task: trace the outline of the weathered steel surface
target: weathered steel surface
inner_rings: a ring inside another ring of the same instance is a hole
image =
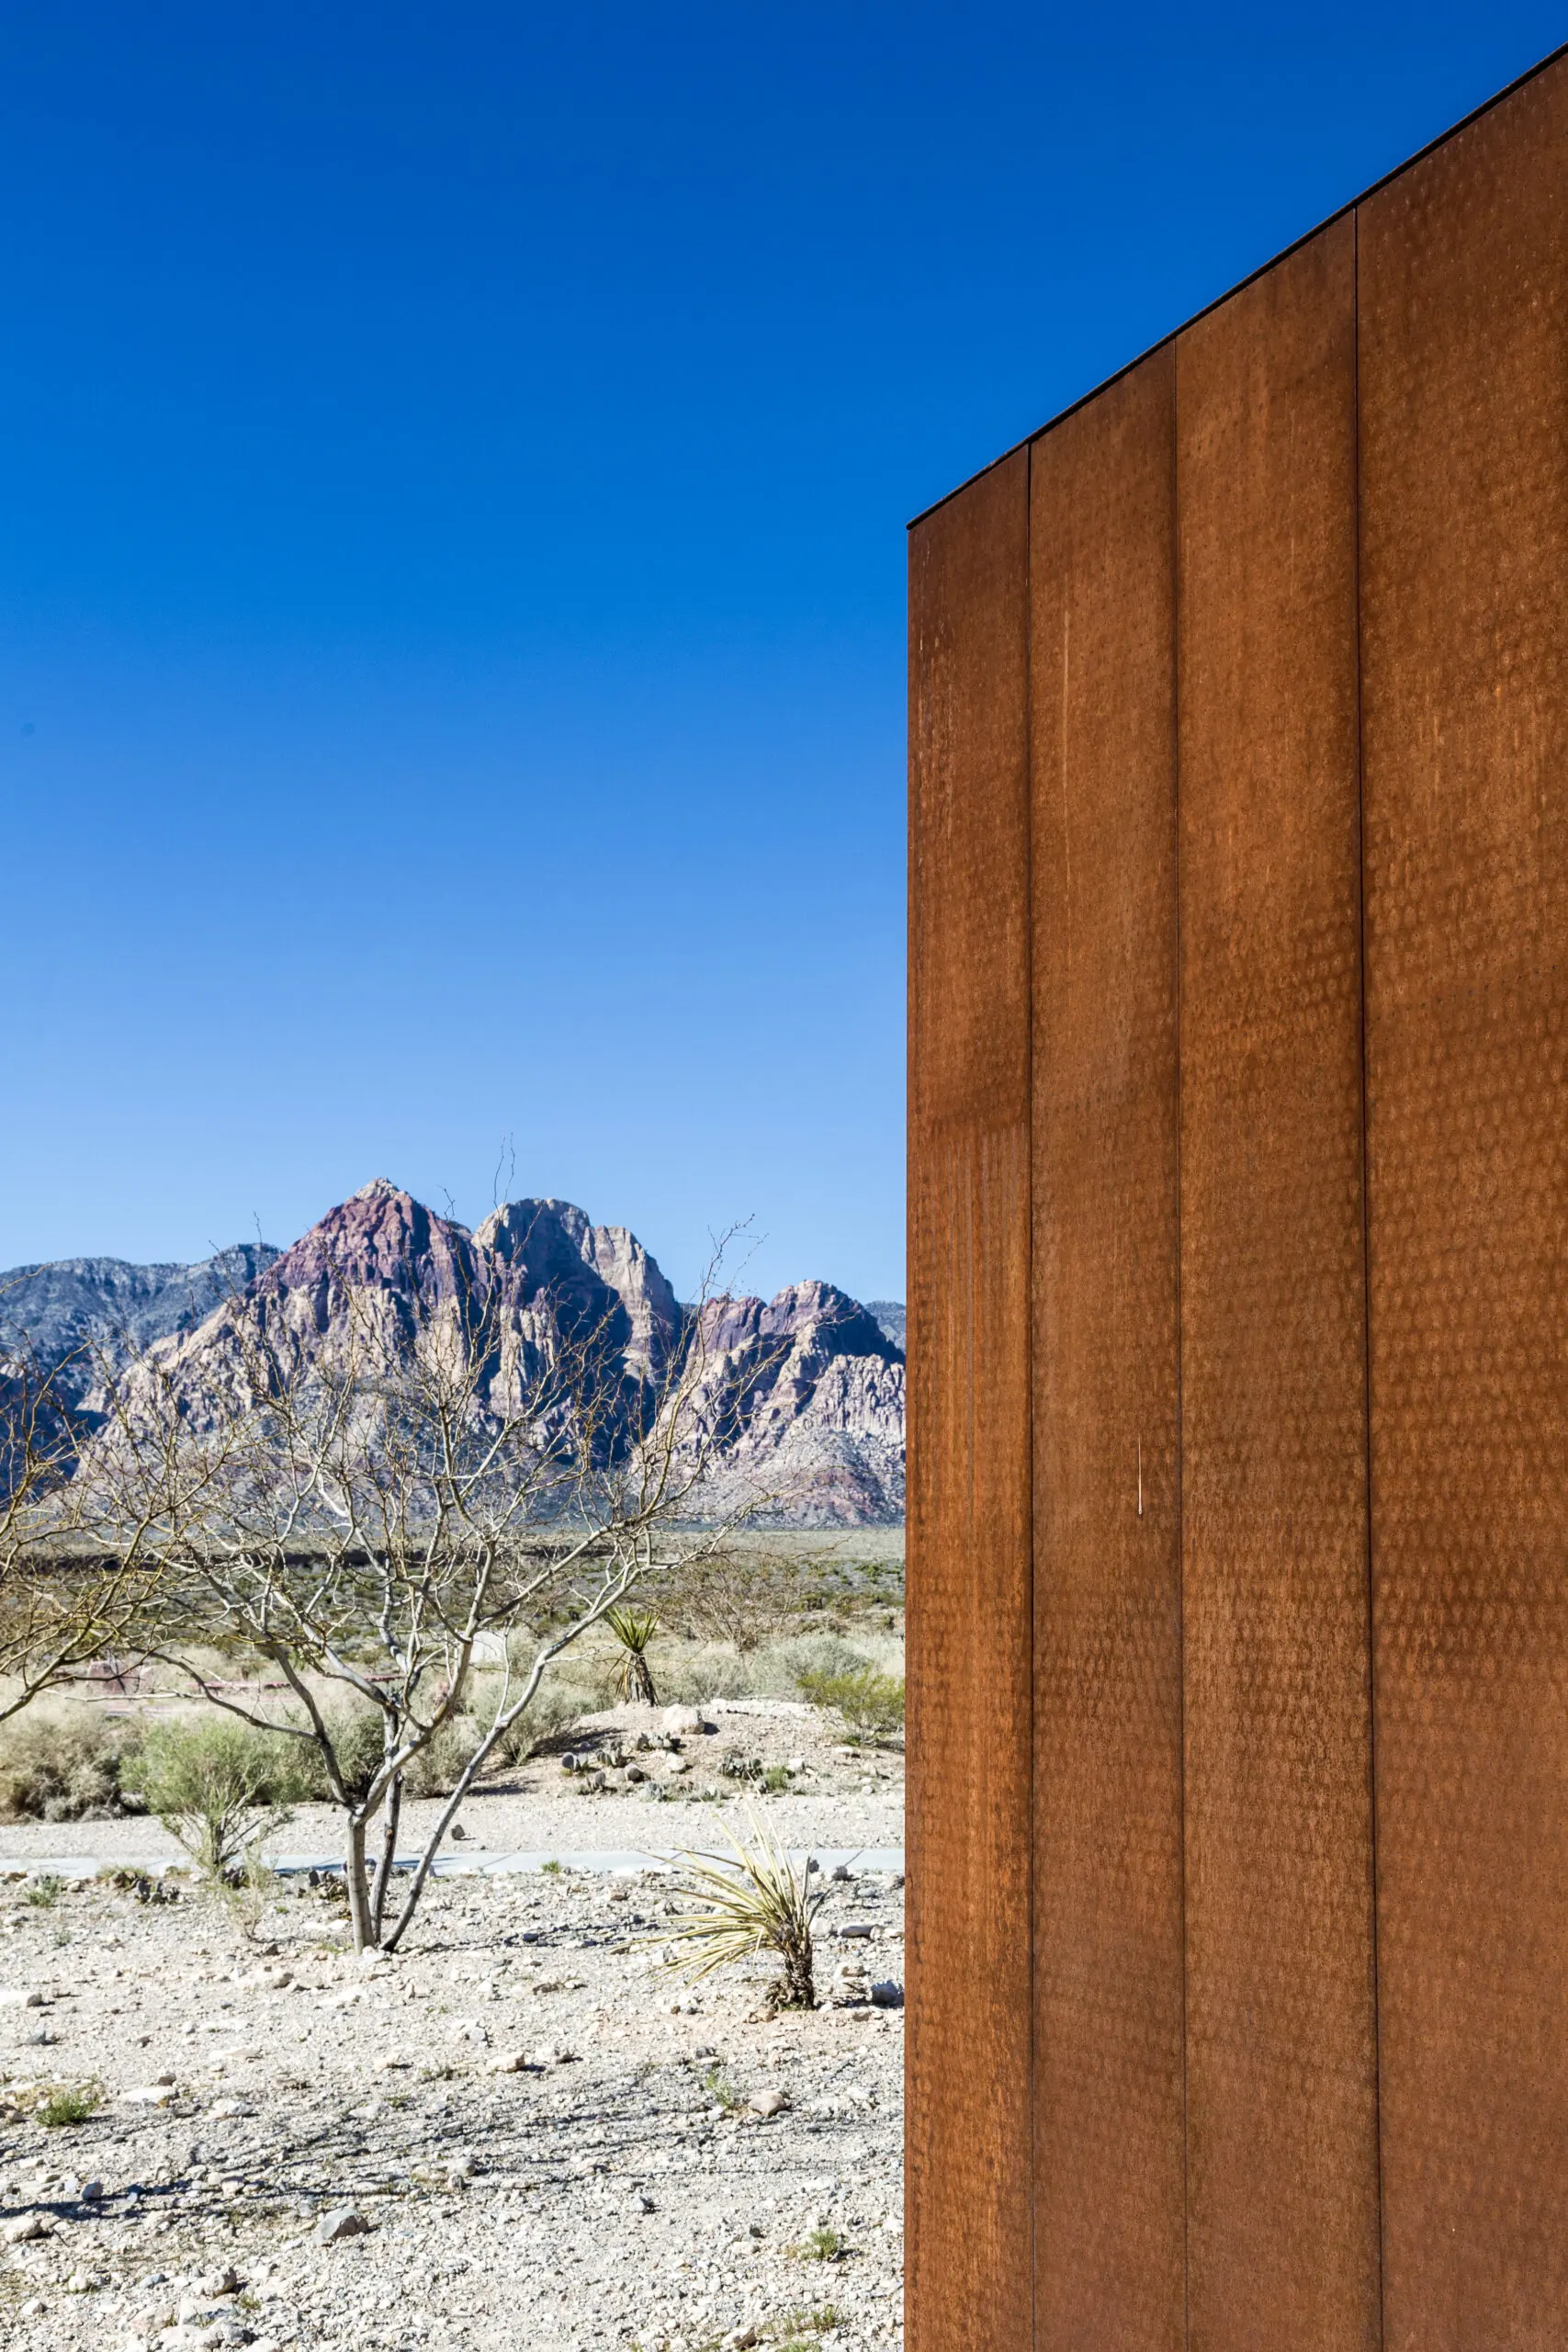
[[[1556,2352],[1568,2337],[1568,65],[1562,60],[1365,202],[1360,214],[1362,584],[1381,2024],[1388,2345],[1397,2352]]]
[[[1026,689],[1028,462],[1019,455],[980,480],[925,524],[911,542],[909,1435],[909,2014],[907,2130],[908,2339],[911,2352],[996,2352],[1030,2343],[1030,1090]]]
[[[1355,496],[1354,222],[1334,225],[1182,335],[1177,346],[1181,986],[1181,1319],[1186,1770],[1190,2312],[1193,2339],[1213,2352],[1365,2352],[1380,2340],[1366,1464]]]
[[[909,2345],[925,2352],[1562,2352],[1568,2331],[1568,61],[1561,59],[917,526],[911,548]]]
[[[1035,1456],[1034,1903],[1036,2345],[1051,2352],[1176,2352],[1184,2341],[1179,1498],[1178,1452],[1176,855],[1171,353],[1159,355],[1033,447],[1031,531],[1034,1128]]]

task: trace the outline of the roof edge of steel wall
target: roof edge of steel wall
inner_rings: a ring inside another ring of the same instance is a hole
[[[1265,261],[1101,379],[914,515],[905,526],[910,532],[998,467],[1066,420],[1193,326],[1379,192],[1562,59],[1568,52],[1566,40]]]

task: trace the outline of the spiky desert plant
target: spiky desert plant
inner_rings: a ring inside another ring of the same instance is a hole
[[[647,1657],[648,1647],[660,1626],[655,1611],[630,1607],[614,1607],[606,1612],[604,1622],[624,1653],[616,1674],[616,1685],[624,1701],[657,1705],[656,1691]]]
[[[812,1923],[824,1897],[809,1891],[805,1871],[798,1871],[750,1807],[750,1841],[744,1844],[725,1828],[735,1856],[683,1852],[674,1894],[694,1907],[674,1918],[665,1939],[674,1946],[670,1963],[694,1983],[719,1968],[766,1951],[777,1954],[783,1968],[768,1996],[773,2008],[815,2008]]]

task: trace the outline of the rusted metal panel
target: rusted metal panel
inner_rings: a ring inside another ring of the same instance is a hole
[[[907,2127],[907,2339],[912,2352],[1010,2352],[1030,2343],[1030,1089],[1026,690],[1028,471],[1021,454],[972,485],[918,527],[911,538],[908,1668],[909,1709]]]
[[[1034,1152],[1035,2341],[1043,2352],[1176,2352],[1184,2342],[1179,1520],[1177,1337],[1178,1160],[1172,356],[1164,352],[1033,446],[1031,503],[1031,687]]]
[[[1208,2352],[1371,2352],[1380,2339],[1366,1425],[1355,486],[1354,226],[1337,222],[1182,335],[1177,348],[1181,1001],[1181,1306],[1187,1901],[1189,2292],[1191,2340]]]
[[[1392,2352],[1555,2352],[1568,2335],[1568,63],[1561,61],[1366,201],[1359,213],[1363,670],[1368,966],[1368,1070],[1381,2023],[1387,2318]]]

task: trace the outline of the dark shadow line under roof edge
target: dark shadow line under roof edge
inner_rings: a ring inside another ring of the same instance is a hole
[[[1566,40],[1469,112],[1158,338],[918,513],[905,526],[912,532],[944,506],[1062,424],[1337,222],[1351,213],[1567,55]]]

